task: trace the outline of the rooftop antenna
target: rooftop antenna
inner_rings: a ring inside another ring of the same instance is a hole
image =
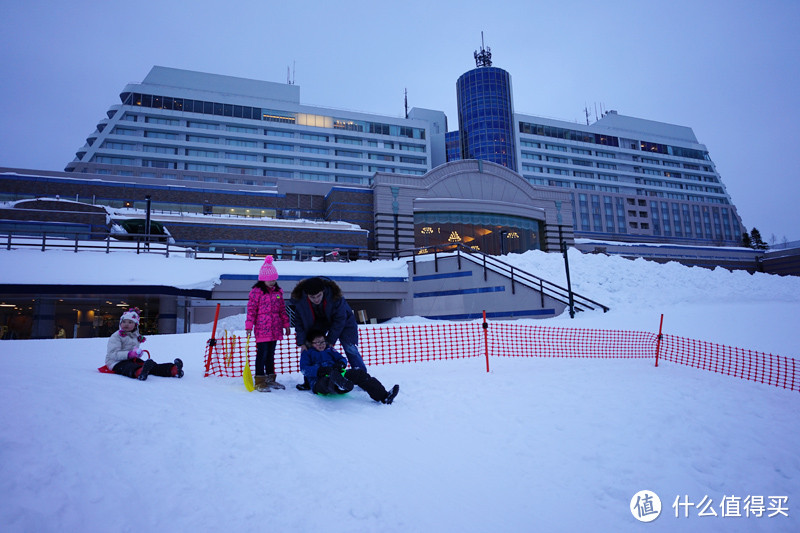
[[[295,83],[295,61],[293,61],[293,64],[291,68],[291,72],[290,73],[290,69],[287,65],[287,84],[292,85],[296,84]]]
[[[404,100],[405,116],[406,120],[408,117],[408,109],[407,92],[407,88],[404,88]]]
[[[476,51],[474,52],[474,56],[476,64],[476,67],[489,67],[492,65],[491,56],[491,49],[488,47],[484,47],[484,35],[482,30],[481,32],[481,47],[480,52]]]
[[[587,104],[585,102],[584,113],[585,113],[586,125],[588,125],[590,124],[589,119],[589,109]]]

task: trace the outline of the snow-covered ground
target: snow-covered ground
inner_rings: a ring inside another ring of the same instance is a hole
[[[208,332],[149,336],[146,347],[159,362],[179,356],[187,363],[183,380],[152,377],[146,383],[96,372],[104,358],[106,339],[0,341],[0,401],[4,408],[0,428],[0,531],[60,531],[453,531],[800,531],[800,426],[797,415],[800,393],[677,365],[640,360],[521,359],[493,358],[489,374],[480,359],[370,367],[370,371],[386,385],[401,384],[400,394],[391,407],[373,402],[361,391],[331,400],[293,389],[300,375],[282,375],[287,391],[247,394],[240,379],[203,378],[203,355]],[[573,290],[612,307],[611,312],[558,317],[536,324],[592,328],[657,331],[662,312],[665,332],[800,359],[796,317],[800,315],[800,278],[701,269],[570,252]],[[0,251],[0,266],[8,283],[85,283],[81,271],[91,271],[93,283],[166,283],[173,278],[183,287],[205,287],[222,273],[257,273],[259,263],[197,261],[185,258],[92,253]],[[278,263],[281,275],[351,275],[358,272],[402,272],[402,263]],[[503,259],[553,282],[564,284],[563,257],[530,251]],[[630,509],[632,497],[643,489],[661,496],[662,515],[649,525],[637,522]],[[683,505],[677,519],[672,504],[678,496]],[[763,497],[764,514],[754,517],[759,497]],[[396,322],[420,320],[404,316]]]

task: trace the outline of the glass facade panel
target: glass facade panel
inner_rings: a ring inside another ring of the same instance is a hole
[[[490,161],[517,171],[510,75],[504,70],[494,67],[479,67],[464,74],[456,81],[460,140],[461,146],[460,155],[461,159],[474,159]]]

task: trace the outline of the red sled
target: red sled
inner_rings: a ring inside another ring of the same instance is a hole
[[[100,373],[113,374],[114,372],[105,365],[103,365],[97,369]],[[147,354],[147,359],[150,359],[150,354],[148,350],[143,350],[142,352],[143,354]]]

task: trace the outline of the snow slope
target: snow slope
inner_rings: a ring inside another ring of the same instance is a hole
[[[798,393],[677,365],[638,360],[492,359],[489,374],[482,359],[369,367],[386,386],[399,383],[402,391],[392,406],[376,404],[361,390],[333,400],[294,390],[299,374],[281,375],[288,390],[266,394],[247,393],[239,379],[203,378],[203,355],[208,332],[152,336],[146,346],[159,362],[179,356],[187,363],[183,380],[152,377],[144,383],[95,371],[103,362],[106,339],[0,341],[0,403],[4,406],[0,431],[0,530],[16,532],[83,531],[438,531],[800,531],[800,466]],[[800,279],[666,265],[575,253],[569,256],[574,290],[613,307],[610,313],[553,318],[544,323],[561,326],[657,331],[661,312],[668,333],[800,358],[795,320],[800,310]],[[722,516],[721,502],[728,497],[786,497],[787,515]],[[505,259],[553,282],[564,281],[562,256],[531,252]],[[633,495],[644,488],[660,495],[663,514],[651,524],[638,523],[629,508]],[[718,516],[702,517],[694,507],[677,519],[671,505],[677,496],[699,504],[705,496]],[[193,274],[183,261],[184,277],[198,283],[215,273]],[[98,254],[109,260],[131,265],[131,254]],[[11,252],[0,252],[0,261],[11,266]],[[280,274],[293,273],[291,264],[282,264]],[[72,254],[94,262],[93,254]],[[40,262],[54,256],[38,251]]]

